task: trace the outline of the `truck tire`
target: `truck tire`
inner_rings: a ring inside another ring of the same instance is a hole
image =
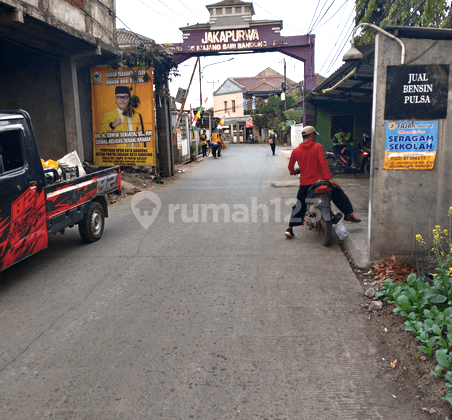
[[[92,201],[87,205],[88,207],[86,210],[83,220],[79,224],[79,231],[80,235],[84,242],[88,243],[92,243],[100,239],[103,233],[105,222],[104,212],[102,206],[97,202]]]

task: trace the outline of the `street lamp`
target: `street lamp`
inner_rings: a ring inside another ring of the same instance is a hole
[[[402,41],[398,38],[379,27],[373,24],[369,23],[359,23],[354,29],[351,38],[351,47],[349,51],[343,56],[343,61],[346,61],[362,59],[363,57],[362,53],[355,47],[355,39],[354,41],[356,31],[359,27],[366,26],[376,30],[382,33],[392,39],[393,39],[400,44],[402,49],[401,54],[401,64],[404,65],[405,53],[405,47]]]
[[[234,59],[234,57],[232,57],[232,58],[218,62],[208,64],[202,67],[202,71],[201,68],[201,66],[199,66],[199,75],[200,93],[200,108],[202,105],[202,88],[201,83],[202,73],[207,66],[209,66],[222,63],[225,62],[230,61]]]

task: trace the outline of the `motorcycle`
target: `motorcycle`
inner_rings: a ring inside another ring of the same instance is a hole
[[[362,172],[368,176],[370,173],[370,163],[371,149],[367,146],[370,141],[370,136],[363,134],[362,140],[358,141],[355,147],[355,156],[356,164],[354,168],[350,165],[352,165],[350,153],[346,146],[344,147],[339,154],[339,159],[336,158],[333,152],[329,150],[325,151],[325,156],[332,174],[347,173],[353,173]]]
[[[252,134],[250,134],[248,138],[248,143],[252,144],[256,143]]]
[[[343,216],[341,212],[333,213],[331,206],[331,202],[333,186],[330,181],[327,180],[323,181],[319,181],[312,186],[309,190],[306,198],[307,208],[304,219],[304,222],[310,230],[317,230],[324,246],[331,246],[333,239],[333,225],[339,222]],[[299,173],[299,169],[297,168],[296,172]]]

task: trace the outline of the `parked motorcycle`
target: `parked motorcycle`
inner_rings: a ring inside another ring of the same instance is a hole
[[[248,143],[252,144],[256,143],[252,134],[250,134],[248,138]]]
[[[368,176],[370,173],[370,161],[371,151],[369,147],[370,140],[370,136],[363,134],[362,140],[358,141],[355,147],[355,169],[351,165],[351,158],[349,150],[345,146],[341,151],[339,155],[338,161],[331,150],[325,151],[325,156],[332,174],[345,173],[353,173],[362,172]]]

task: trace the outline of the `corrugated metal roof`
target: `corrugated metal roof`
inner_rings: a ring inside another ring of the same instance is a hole
[[[374,62],[374,43],[356,46],[363,53],[363,59],[350,62],[346,62],[333,74],[317,86],[311,92],[306,95],[306,100],[311,101],[333,100],[344,101],[371,101],[373,92]],[[341,80],[356,68],[355,74],[331,91],[325,91],[333,87]]]

